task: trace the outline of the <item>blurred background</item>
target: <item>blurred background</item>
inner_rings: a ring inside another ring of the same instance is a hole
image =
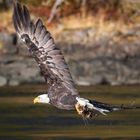
[[[25,0],[20,0],[20,2],[26,4],[30,10],[33,19],[37,20],[39,16],[44,22],[47,28],[55,39],[56,44],[60,47],[70,68],[72,76],[76,84],[81,85],[92,85],[101,84],[118,85],[139,84],[140,82],[140,11],[140,1],[138,0],[74,0]],[[9,85],[31,84],[42,83],[45,81],[41,76],[40,71],[35,61],[31,58],[27,49],[17,37],[12,22],[12,0],[0,0],[0,15],[1,19],[0,26],[0,86]]]
[[[68,64],[75,83],[81,96],[88,99],[92,99],[115,105],[136,106],[140,106],[140,22],[140,0],[18,0],[27,6],[31,14],[33,20],[36,21],[40,17],[54,38],[57,46],[61,49]],[[106,116],[99,116],[87,121],[78,116],[76,112],[72,111],[59,110],[52,106],[46,105],[34,105],[33,102],[34,97],[47,90],[47,87],[41,74],[38,66],[35,61],[30,55],[27,48],[18,38],[15,32],[12,21],[12,0],[0,0],[0,139],[9,140],[24,140],[35,139],[40,140],[44,139],[51,140],[72,140],[70,139],[79,140],[104,140],[136,140],[140,139],[140,110],[131,110],[111,113]]]

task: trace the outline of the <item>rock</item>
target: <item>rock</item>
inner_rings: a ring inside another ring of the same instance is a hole
[[[19,80],[14,79],[10,79],[8,85],[13,86],[15,86],[20,85],[20,84]]]
[[[8,64],[12,63],[23,60],[23,58],[19,56],[15,55],[3,54],[5,55],[0,55],[0,64],[4,64],[6,66]]]
[[[90,80],[91,85],[95,85],[104,84],[105,80],[104,82],[104,77],[103,76],[98,74],[99,75],[94,75],[93,80],[91,77]]]
[[[41,83],[45,83],[45,80],[43,76],[39,75],[40,76],[33,77],[31,83],[40,84]]]
[[[18,51],[19,55],[24,56],[30,56],[30,55],[29,51],[27,47],[23,42],[19,40],[19,42],[17,46],[18,47]]]
[[[37,77],[39,74],[40,73],[39,68],[35,67],[29,67],[31,68],[26,68],[21,70],[20,72],[20,76],[24,78],[22,79],[29,79],[35,77]]]
[[[96,32],[95,28],[88,28],[84,29],[80,29],[68,30],[64,30],[61,34],[61,36],[58,36],[57,40],[59,41],[60,39],[61,43],[63,39],[63,42],[68,42],[68,43],[72,42],[74,44],[78,44],[78,43],[86,45],[86,44],[91,41],[88,39],[91,39],[93,43],[93,36],[94,36]]]
[[[0,77],[0,86],[5,86],[7,83],[7,79],[5,77],[1,76]]]
[[[80,77],[80,78],[75,81],[76,84],[82,86],[87,86],[91,85],[90,81],[85,79],[85,78]]]
[[[80,85],[85,85],[108,84],[114,85],[129,84],[140,84],[140,42],[139,40],[140,36],[137,30],[137,37],[133,40],[127,40],[128,37],[122,38],[120,37],[126,35],[130,36],[136,33],[132,32],[125,33],[121,32],[121,35],[115,33],[110,35],[106,33],[102,33],[100,36],[96,36],[98,30],[88,28],[86,29],[65,30],[57,39],[57,46],[61,49],[64,54],[65,59],[68,63],[73,77],[76,83]],[[44,83],[44,78],[41,76],[39,67],[38,66],[34,59],[30,57],[30,54],[26,46],[20,43],[16,46],[18,46],[18,54],[13,52],[13,48],[9,48],[12,50],[8,50],[8,45],[4,47],[11,53],[7,53],[0,56],[0,75],[2,75],[0,79],[1,85],[9,84],[13,86],[25,83]],[[12,42],[11,36],[0,35],[0,40],[2,37],[2,42],[5,38],[10,42]]]
[[[2,47],[4,53],[9,54],[13,54],[17,53],[17,45],[16,47],[17,42],[17,38],[16,34],[9,34],[5,32],[1,32],[3,33],[0,33],[0,43],[1,41],[3,45],[3,49]]]
[[[94,75],[94,77],[93,78],[86,76],[88,77],[84,77],[80,76],[78,79],[74,79],[77,81],[75,81],[77,85],[85,86],[94,85],[101,84],[105,81],[103,81],[103,77],[100,75]]]

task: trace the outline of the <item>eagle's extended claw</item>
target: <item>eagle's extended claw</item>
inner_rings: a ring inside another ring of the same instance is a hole
[[[86,107],[88,106],[83,106],[81,105],[77,102],[75,106],[76,110],[78,113],[80,115],[85,118],[92,118],[93,114],[93,112]]]

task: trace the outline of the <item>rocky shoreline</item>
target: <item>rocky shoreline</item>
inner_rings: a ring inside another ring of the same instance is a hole
[[[102,34],[100,38],[96,39],[96,30],[89,28],[85,29],[65,30],[60,36],[56,37],[56,43],[61,49],[64,54],[65,58],[68,63],[73,78],[76,84],[81,85],[85,85],[108,84],[112,85],[131,84],[140,84],[140,26],[130,30],[126,32],[118,32],[111,34]],[[10,85],[13,86],[23,84],[33,83],[35,84],[40,83],[44,83],[44,80],[36,63],[30,56],[26,47],[22,43],[21,44],[14,33],[10,35],[5,33],[0,33],[0,86]]]

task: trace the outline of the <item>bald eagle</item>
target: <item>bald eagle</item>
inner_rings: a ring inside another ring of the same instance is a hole
[[[48,89],[47,93],[45,94],[40,95],[34,99],[34,103],[45,103],[50,104],[60,109],[72,110],[76,109],[76,110],[80,116],[81,115],[86,118],[92,117],[93,115],[100,114],[100,113],[104,115],[108,112],[116,111],[121,109],[121,107],[117,107],[113,106],[93,100],[92,100],[81,98],[76,89],[67,65],[63,56],[60,50],[56,45],[50,33],[43,24],[41,19],[38,19],[35,23],[31,18],[28,9],[23,4],[23,7],[20,3],[16,2],[14,3],[13,18],[13,23],[16,31],[21,40],[25,43],[31,55],[36,61],[45,79]]]

